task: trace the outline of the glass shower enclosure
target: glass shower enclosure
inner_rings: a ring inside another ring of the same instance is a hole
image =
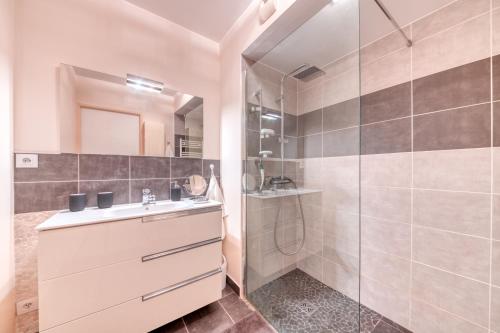
[[[245,201],[245,296],[278,332],[372,332],[380,315],[360,304],[360,82],[359,49],[359,1],[337,1],[328,4],[260,59],[246,59],[244,125],[245,136],[243,178],[243,194]]]

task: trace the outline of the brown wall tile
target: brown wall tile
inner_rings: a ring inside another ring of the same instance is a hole
[[[313,158],[322,156],[322,134],[317,134],[298,138],[298,158]]]
[[[322,109],[321,109],[303,114],[298,117],[298,135],[301,136],[320,133],[322,130]]]
[[[79,156],[80,180],[98,180],[121,179],[129,179],[129,156],[107,155],[88,155],[84,154]]]
[[[129,180],[111,180],[109,181],[86,181],[80,182],[80,193],[86,193],[88,202],[87,203],[87,207],[93,207],[97,206],[97,192],[113,192],[113,204],[122,204],[129,203]]]
[[[170,197],[170,179],[147,179],[143,180],[131,180],[131,202],[134,203],[142,202],[142,189],[150,189],[155,196],[156,196],[156,200],[168,200]]]
[[[388,121],[367,125],[363,125],[361,128],[361,154],[376,154],[402,152],[406,152],[411,151],[411,119],[408,118]]]
[[[498,56],[494,56],[492,61],[493,65],[492,71],[493,87],[493,100],[500,100],[500,55],[496,55]]]
[[[219,160],[215,160],[203,159],[202,164],[203,168],[203,172],[202,176],[206,177],[210,177],[211,175],[210,165],[213,164],[214,166],[214,173],[216,177],[220,177],[220,162]]]
[[[485,59],[454,68],[415,80],[413,85],[414,101],[414,114],[419,114],[446,109],[453,108],[486,102],[490,101],[490,59]]]
[[[131,179],[159,178],[170,178],[170,158],[166,157],[155,157],[135,156],[131,156],[130,159],[130,167]]]
[[[490,103],[446,111],[416,116],[414,119],[414,151],[444,150],[453,149],[476,148],[489,147],[491,143]]]
[[[14,168],[14,181],[19,182],[44,181],[76,181],[78,178],[78,155],[74,154],[38,154],[38,168]]]
[[[359,143],[360,141],[359,128],[347,128],[349,129],[337,130],[323,133],[323,157],[344,156],[359,155]]]
[[[358,126],[360,122],[360,98],[356,98],[350,100],[329,106],[323,109],[323,131],[328,131],[350,127]]]
[[[68,209],[68,200],[69,194],[77,193],[78,189],[78,182],[44,182],[42,183],[14,183],[15,203],[15,214],[22,213],[42,211],[57,210]]]
[[[202,175],[202,160],[194,158],[171,158],[171,178],[183,178],[188,177],[194,175]]]
[[[410,116],[411,114],[411,82],[407,82],[402,84],[378,91],[361,97],[361,123],[365,124]]]
[[[493,105],[493,146],[496,147],[500,147],[500,102],[494,102]]]

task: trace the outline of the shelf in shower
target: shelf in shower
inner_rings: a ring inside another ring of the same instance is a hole
[[[323,191],[319,189],[310,189],[300,188],[296,190],[292,189],[282,190],[271,191],[273,190],[265,190],[259,193],[260,192],[255,192],[247,193],[247,196],[254,198],[263,199],[268,199],[281,197],[285,197],[299,195],[304,195],[308,194],[319,193]]]

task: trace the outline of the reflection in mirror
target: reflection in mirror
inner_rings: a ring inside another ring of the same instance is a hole
[[[203,128],[203,99],[167,88],[163,83],[128,74],[125,78],[77,67],[61,64],[58,73],[58,104],[61,122],[61,152],[69,153],[123,155],[169,156],[202,158]]]

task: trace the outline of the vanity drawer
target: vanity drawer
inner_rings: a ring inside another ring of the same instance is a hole
[[[215,239],[201,244],[195,244],[192,249],[175,249],[116,264],[110,265],[40,282],[39,287],[40,329],[44,330],[88,315],[147,294],[160,289],[189,279],[219,268],[221,263],[222,243],[220,239]],[[218,289],[220,289],[220,279]]]
[[[212,274],[192,283],[170,291],[153,298],[143,301],[143,297],[134,299],[116,306],[64,324],[42,332],[50,333],[108,333],[112,332],[129,333],[145,333],[183,316],[197,309],[220,299],[221,295],[221,272],[212,272]]]
[[[138,258],[146,255],[203,241],[221,236],[221,229],[222,213],[219,206],[208,209],[201,209],[134,219],[43,231],[39,232],[39,249],[38,262],[39,280],[41,281]]]

